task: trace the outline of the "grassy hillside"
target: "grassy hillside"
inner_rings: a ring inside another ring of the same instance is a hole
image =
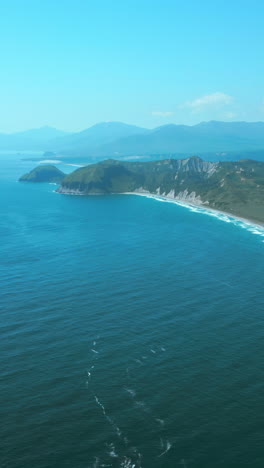
[[[44,182],[61,183],[65,175],[64,173],[54,166],[50,165],[42,165],[37,167],[28,173],[19,178],[19,182]]]
[[[109,160],[79,169],[68,175],[63,179],[61,187],[57,190],[61,193],[76,193],[85,195],[132,192],[147,192],[161,195],[188,202],[200,204],[259,221],[264,223],[264,163],[250,160],[243,160],[236,162],[225,162],[211,163],[196,157],[193,157],[181,160],[170,159],[161,161],[145,162],[124,162]]]

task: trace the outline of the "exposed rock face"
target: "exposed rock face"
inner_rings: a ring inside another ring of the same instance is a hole
[[[203,201],[201,199],[200,195],[196,195],[196,192],[193,191],[189,193],[188,190],[185,189],[183,192],[179,192],[174,198],[178,200],[183,200],[181,201],[189,202],[195,204],[199,204],[199,205],[203,204]]]
[[[180,160],[175,160],[177,161],[176,168],[178,172],[188,172],[207,173],[208,177],[212,176],[215,171],[216,171],[218,164],[218,162],[214,162],[214,163],[206,161],[203,161],[201,158],[197,157],[191,157],[186,159]]]
[[[264,162],[248,160],[242,160],[238,162],[223,162],[213,163],[205,161],[197,157],[191,157],[183,160],[171,159],[148,162],[126,162],[109,160],[78,169],[63,178],[60,187],[56,190],[60,193],[76,195],[93,195],[123,193],[133,193],[158,195],[188,203],[204,205],[241,216],[264,222]],[[34,181],[44,181],[42,177],[36,177],[33,170]],[[45,177],[45,181],[51,181],[49,172]],[[28,176],[25,181],[30,181]]]
[[[56,191],[56,192],[65,194],[70,195],[84,195],[84,193],[78,189],[71,188],[67,188],[65,187],[66,188],[59,187]]]

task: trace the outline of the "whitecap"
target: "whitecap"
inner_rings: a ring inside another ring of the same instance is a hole
[[[171,449],[172,445],[167,439],[166,443],[166,447],[164,451],[159,455],[157,456],[160,457],[164,455]]]
[[[117,455],[115,447],[113,443],[109,444],[109,453],[110,457],[115,458],[119,457],[118,456],[118,453]]]

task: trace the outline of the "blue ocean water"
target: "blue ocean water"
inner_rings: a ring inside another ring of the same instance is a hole
[[[17,178],[36,164],[21,160],[21,156],[0,155],[1,315],[1,401],[0,436],[1,444],[0,467],[12,468],[157,467],[219,468],[264,468],[263,388],[264,384],[264,295],[263,286],[264,242],[263,231],[226,218],[220,219],[173,204],[135,196],[72,197],[54,193],[55,186],[47,184],[18,184]],[[72,167],[61,164],[60,168],[69,171]]]

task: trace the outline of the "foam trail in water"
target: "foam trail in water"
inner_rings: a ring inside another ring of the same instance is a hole
[[[93,349],[91,349],[92,352],[96,354],[100,353],[99,352]]]
[[[166,348],[162,347],[161,346],[161,351],[165,352],[166,350]]]
[[[114,458],[118,458],[118,453],[117,455],[115,447],[113,443],[112,443],[110,444],[109,445],[109,453],[110,457]]]
[[[143,362],[138,359],[134,359],[135,362],[141,365],[143,365]]]
[[[104,415],[107,420],[112,426],[116,432],[118,436],[119,437],[121,438],[122,437],[122,433],[118,426],[114,423],[114,422],[106,413],[105,408],[96,395],[94,395],[95,400],[98,406],[101,408]]]
[[[166,447],[165,450],[157,457],[160,457],[164,455],[169,451],[172,446],[172,445],[167,439],[166,443]]]
[[[106,416],[106,414],[105,409],[103,405],[99,400],[97,396],[95,395],[94,397],[96,402],[98,405],[102,410],[104,415]]]
[[[149,350],[154,354],[156,354],[156,351],[152,349]]]

